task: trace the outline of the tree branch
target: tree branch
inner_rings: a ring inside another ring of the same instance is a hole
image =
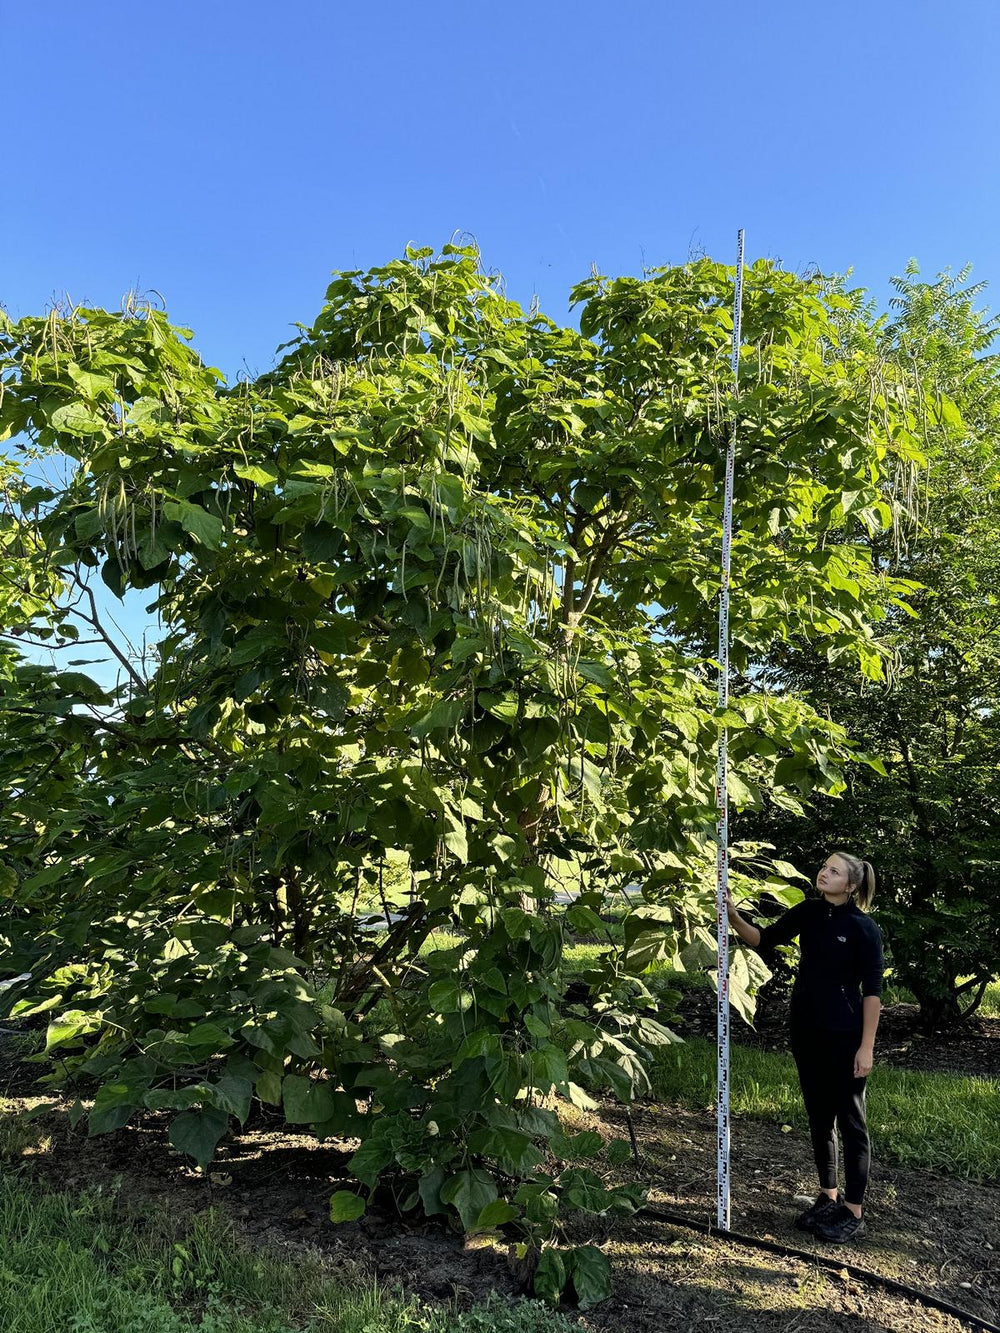
[[[588,580],[582,591],[578,606],[578,618],[586,613],[603,578],[606,558],[615,542],[624,532],[627,526],[609,522],[593,551]]]
[[[72,576],[88,599],[91,609],[90,616],[78,608],[72,613],[78,616],[95,629],[108,648],[123,666],[136,688],[141,692],[146,692],[149,684],[136,670],[108,633],[100,622],[93,593],[89,586],[79,580],[75,572]]]
[[[88,723],[99,730],[103,730],[135,747],[172,746],[181,750],[191,758],[195,758],[184,748],[194,743],[203,747],[208,753],[227,763],[233,762],[233,754],[207,740],[192,742],[191,737],[165,736],[141,737],[100,716],[91,716],[85,713],[72,713],[74,720]],[[0,704],[0,716],[8,713],[52,719],[54,714],[43,709],[17,705]]]

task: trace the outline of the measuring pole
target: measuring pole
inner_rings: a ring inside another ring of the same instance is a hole
[[[728,887],[728,809],[727,776],[728,764],[727,729],[723,726],[719,735],[717,765],[717,926],[718,948],[717,1037],[717,1227],[728,1231],[730,1222],[730,1025],[727,891]],[[733,496],[737,420],[735,411],[727,452],[724,495],[721,591],[719,613],[719,660],[718,705],[721,711],[729,706],[729,605]],[[739,229],[731,361],[735,394],[738,390],[744,250],[744,230]]]

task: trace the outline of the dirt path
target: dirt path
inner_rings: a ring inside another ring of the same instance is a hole
[[[1000,1195],[995,1185],[979,1185],[925,1172],[874,1163],[868,1201],[868,1237],[863,1243],[844,1247],[826,1246],[794,1228],[797,1195],[814,1194],[814,1168],[807,1136],[796,1132],[782,1134],[780,1127],[740,1118],[733,1129],[733,1230],[844,1260],[916,1287],[997,1323],[1000,1309]],[[715,1293],[708,1304],[728,1301],[745,1312],[732,1312],[730,1326],[758,1330],[797,1328],[944,1328],[958,1325],[946,1316],[921,1310],[918,1316],[903,1300],[803,1264],[740,1248],[729,1242],[662,1227],[654,1245],[638,1244],[623,1288],[647,1274],[644,1301],[650,1301],[649,1277],[660,1275],[705,1309],[704,1272],[710,1269]],[[714,1217],[715,1163],[715,1114],[668,1106],[638,1107],[632,1116],[652,1187],[649,1202],[702,1222]],[[608,1107],[602,1122],[624,1132],[623,1111]],[[602,1310],[602,1327],[614,1328],[613,1315]],[[827,1323],[790,1318],[820,1313]],[[831,1318],[834,1311],[855,1321],[838,1323]],[[683,1276],[668,1259],[679,1255]],[[636,1243],[646,1227],[632,1229]],[[611,1244],[626,1243],[619,1231]]]

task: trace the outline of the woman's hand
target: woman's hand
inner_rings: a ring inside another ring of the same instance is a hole
[[[854,1063],[854,1078],[868,1077],[872,1069],[874,1056],[873,1047],[869,1045],[862,1045],[856,1053]]]
[[[729,924],[741,940],[755,949],[759,944],[761,936],[759,929],[743,919],[733,901],[727,886],[726,895],[726,905]]]

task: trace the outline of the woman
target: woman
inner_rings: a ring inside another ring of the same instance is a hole
[[[819,1175],[820,1193],[813,1205],[799,1217],[796,1225],[836,1244],[865,1236],[863,1203],[868,1177],[870,1150],[865,1115],[865,1085],[872,1067],[874,1042],[881,1009],[882,945],[880,930],[865,913],[875,891],[875,873],[868,862],[839,851],[829,857],[816,878],[820,899],[805,899],[762,930],[743,919],[729,898],[729,921],[739,938],[755,949],[767,950],[800,938],[800,962],[792,994],[790,1010],[791,1049],[796,1063]],[[845,1196],[838,1195],[835,1121],[844,1143]]]

